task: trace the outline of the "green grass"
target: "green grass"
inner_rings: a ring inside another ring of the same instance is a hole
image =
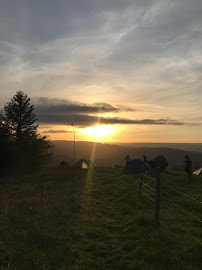
[[[202,224],[162,198],[160,216],[161,223],[158,227],[154,221],[154,204],[143,195],[142,199],[138,199],[138,175],[124,175],[119,169],[97,168],[89,172],[70,170],[59,171],[55,170],[30,176],[2,179],[0,183],[0,269],[30,269],[52,269],[75,269],[119,269],[123,270],[128,269],[192,269],[197,270],[202,269],[201,255],[202,251],[202,245],[196,240],[202,241]],[[189,184],[184,172],[170,172],[161,176],[161,183],[166,184],[189,195],[202,201],[202,177],[193,177],[193,182]],[[161,185],[161,193],[202,220],[202,205],[187,198]],[[144,186],[143,190],[150,196],[154,198],[151,190]],[[148,184],[150,179],[144,179]]]

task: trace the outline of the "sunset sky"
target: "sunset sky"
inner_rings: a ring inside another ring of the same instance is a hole
[[[74,123],[77,140],[95,140],[103,142],[202,142],[202,0],[76,0],[0,0],[0,108],[20,89],[27,94],[35,106],[35,110],[40,126],[39,130],[54,139],[73,140],[71,123]],[[102,128],[96,130],[86,129],[100,123]]]

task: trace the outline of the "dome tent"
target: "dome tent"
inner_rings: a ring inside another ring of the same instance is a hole
[[[157,156],[152,160],[157,164],[155,165],[161,169],[161,170],[165,170],[168,165],[168,163],[166,159],[163,155],[159,155]]]
[[[144,162],[142,160],[138,159],[134,159],[127,163],[123,171],[125,173],[142,173],[146,171],[146,166]]]
[[[90,160],[84,159],[83,158],[79,160],[75,163],[74,163],[73,167],[77,168],[88,169],[92,167],[93,167],[97,166]]]

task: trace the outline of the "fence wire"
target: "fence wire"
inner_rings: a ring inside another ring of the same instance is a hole
[[[193,199],[192,200],[197,202],[201,204],[202,204],[202,202],[199,200],[195,198],[190,196],[190,195],[184,193],[169,186],[165,184],[160,184],[163,186],[165,186],[170,189],[176,192],[189,198],[189,199]]]
[[[144,187],[145,186],[149,188],[149,189],[155,192],[157,191],[151,187],[150,186],[150,185],[145,183],[141,181]]]
[[[149,196],[149,195],[142,191],[142,193],[154,203],[156,202]]]
[[[164,199],[168,201],[177,207],[184,212],[188,214],[197,220],[202,223],[202,220],[201,220],[197,217],[182,207],[180,206],[179,205],[168,198],[164,196],[161,194],[159,195],[164,198]]]
[[[156,181],[156,179],[147,175],[146,176],[143,172],[142,174],[143,176],[153,180],[154,181]]]
[[[175,206],[183,212],[190,216],[201,223],[202,223],[202,220],[185,209],[176,203],[165,196],[161,194],[160,195],[160,196]],[[196,202],[200,204],[202,204],[202,202],[199,200],[189,195],[171,187],[169,185],[163,184],[161,182],[161,185],[166,187],[173,191],[174,191]],[[140,182],[142,183],[142,186],[145,186],[151,190],[151,191],[156,192],[156,190],[150,186],[150,184],[156,182],[156,179],[142,173],[143,176],[147,178],[153,180],[148,183],[143,182],[140,178]],[[190,232],[187,232],[187,229],[179,222],[175,219],[174,221],[180,226],[196,241],[201,245],[202,245],[202,242]],[[141,192],[150,200],[154,203],[156,203],[150,196],[141,189]],[[170,233],[170,231],[167,225],[165,224],[160,220],[160,223],[168,229]]]

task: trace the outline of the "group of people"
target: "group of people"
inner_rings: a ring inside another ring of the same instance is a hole
[[[185,170],[187,174],[191,174],[190,173],[192,170],[192,162],[189,156],[187,155],[185,155],[185,160],[182,162],[185,163]],[[131,160],[129,155],[128,154],[125,159],[127,165]],[[148,163],[147,158],[144,154],[143,156],[143,159],[144,163]]]
[[[159,161],[159,157],[165,159],[163,156],[158,156],[153,160],[147,160],[147,158],[144,154],[143,157],[143,161],[145,165],[146,163],[147,167],[148,165],[150,169],[153,170],[159,165],[160,165],[160,169],[163,171],[164,169],[165,171],[168,164],[166,160],[161,161],[163,160],[161,160]],[[128,162],[129,164],[131,160],[129,155],[127,155],[125,159],[126,163],[127,166]],[[157,158],[158,160],[156,160]]]

